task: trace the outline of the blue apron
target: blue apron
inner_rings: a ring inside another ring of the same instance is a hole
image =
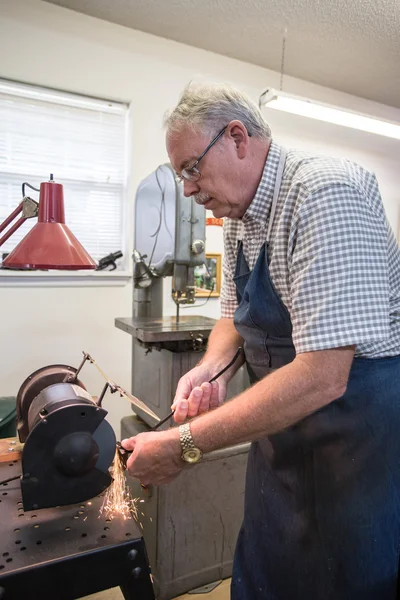
[[[231,600],[394,600],[396,596],[400,539],[400,356],[380,359],[354,358],[345,395],[292,426],[279,433],[252,443],[246,477],[245,513],[236,548],[231,589]],[[235,280],[239,305],[234,320],[237,330],[244,339],[246,362],[252,383],[267,375],[271,370],[287,364],[295,357],[290,316],[271,282],[268,265],[268,246],[285,160],[282,153],[274,194],[266,239],[253,270],[249,270],[239,241]]]

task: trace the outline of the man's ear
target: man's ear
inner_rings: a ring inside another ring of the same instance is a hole
[[[231,137],[235,144],[237,155],[239,159],[244,159],[248,153],[249,141],[249,137],[246,128],[241,121],[237,120],[232,120],[229,124],[227,128],[228,130],[227,134]]]

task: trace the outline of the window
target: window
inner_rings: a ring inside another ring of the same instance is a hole
[[[0,223],[16,208],[22,198],[21,184],[25,181],[38,188],[42,181],[47,181],[51,172],[55,181],[64,185],[66,224],[96,261],[110,253],[125,249],[125,197],[126,137],[128,108],[126,104],[111,102],[0,80]],[[10,252],[36,222],[36,219],[30,219],[1,247],[0,252]],[[26,193],[35,200],[39,199],[39,193],[26,188]]]

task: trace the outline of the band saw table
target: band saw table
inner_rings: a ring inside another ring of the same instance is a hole
[[[72,600],[104,590],[119,586],[126,600],[155,600],[144,540],[134,519],[115,518],[111,520],[99,513],[103,500],[102,496],[74,505],[23,512],[20,479],[0,484],[0,600]],[[0,482],[18,475],[21,471],[21,465],[14,452],[9,454],[7,462],[0,462]]]

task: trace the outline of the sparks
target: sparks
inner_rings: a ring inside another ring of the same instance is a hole
[[[126,481],[124,466],[118,451],[116,451],[112,469],[113,482],[106,491],[102,505],[100,509],[100,515],[103,515],[110,519],[121,517],[125,520],[133,518],[137,521],[137,508],[136,506],[137,498],[132,498],[129,488]]]

